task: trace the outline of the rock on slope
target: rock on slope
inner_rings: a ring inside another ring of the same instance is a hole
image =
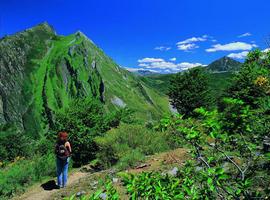
[[[121,105],[125,105],[136,111],[136,116],[143,119],[152,119],[168,111],[168,101],[166,97],[159,94],[153,89],[144,85],[138,78],[127,71],[121,68],[90,40],[84,34],[80,32],[67,36],[58,36],[49,24],[44,23],[22,32],[2,38],[0,44],[0,124],[9,123],[14,123],[26,131],[36,136],[36,132],[40,132],[45,131],[53,121],[53,113],[59,109],[68,106],[69,102],[76,98],[88,96],[99,99],[103,103],[107,110],[118,109],[120,106],[114,100],[122,101]]]

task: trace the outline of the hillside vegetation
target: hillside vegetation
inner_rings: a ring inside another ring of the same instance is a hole
[[[269,137],[270,125],[270,52],[253,51],[249,53],[246,60],[239,68],[229,67],[227,72],[223,72],[224,66],[218,66],[219,73],[200,67],[196,67],[174,75],[155,75],[139,77],[121,68],[81,32],[66,36],[55,35],[54,29],[45,23],[0,40],[0,67],[1,71],[0,88],[0,198],[5,200],[17,197],[33,185],[46,182],[55,176],[55,156],[53,151],[58,132],[63,130],[69,133],[69,140],[72,145],[72,166],[83,170],[86,174],[71,171],[71,181],[67,188],[47,193],[38,186],[38,190],[26,192],[21,199],[69,199],[95,200],[142,199],[191,199],[195,200],[206,199],[270,199],[270,176],[269,172],[270,158],[270,141]],[[169,113],[169,100],[178,113]]]
[[[210,92],[212,97],[216,99],[218,99],[229,86],[232,82],[233,77],[235,72],[222,72],[220,73],[209,73],[209,78]],[[151,75],[143,76],[139,77],[144,83],[150,87],[154,88],[162,94],[167,95],[170,82],[174,76],[174,74],[154,74],[156,75]]]
[[[157,120],[164,114],[170,114],[168,98],[146,85],[130,72],[121,68],[89,39],[81,32],[66,36],[57,35],[52,27],[45,23],[1,39],[0,44],[0,132],[1,141],[0,146],[0,198],[9,198],[35,182],[42,180],[48,176],[54,175],[55,169],[55,159],[52,151],[56,137],[56,133],[61,130],[69,131],[71,142],[74,146],[74,165],[79,166],[96,158],[98,149],[95,141],[95,137],[104,135],[109,129],[119,126],[120,122],[134,122],[142,124]]]
[[[103,103],[108,111],[122,108],[126,106],[131,109],[134,110],[138,119],[153,120],[164,113],[169,112],[168,103],[166,96],[159,94],[153,89],[148,87],[144,84],[132,74],[121,68],[90,40],[84,34],[80,32],[67,36],[58,36],[48,24],[44,23],[35,27],[11,36],[7,36],[0,41],[0,50],[1,54],[0,63],[1,70],[0,99],[0,123],[14,123],[21,129],[35,137],[47,131],[49,127],[54,126],[54,113],[62,108],[66,108],[73,99],[84,97],[90,97],[98,99]]]
[[[270,192],[269,180],[270,176],[268,168],[270,163],[269,139],[270,121],[269,115],[270,89],[269,53],[265,53],[255,50],[254,52],[250,52],[245,62],[238,73],[234,75],[231,85],[224,91],[223,98],[218,101],[216,107],[209,108],[197,107],[192,114],[188,113],[164,118],[151,129],[168,135],[175,139],[166,141],[171,145],[183,146],[188,150],[190,157],[185,159],[184,163],[179,163],[178,167],[169,171],[160,166],[149,171],[147,165],[142,165],[145,171],[138,168],[139,173],[134,174],[134,170],[112,175],[105,173],[105,177],[100,176],[98,180],[102,180],[96,190],[90,189],[90,194],[82,199],[99,199],[106,195],[107,199],[115,200],[120,199],[203,199],[268,199]],[[198,69],[193,69],[175,77],[173,85],[170,89],[180,93],[197,85],[197,81],[189,81],[187,77],[195,79],[199,77],[203,81],[202,70]],[[186,100],[193,101],[193,96],[172,95],[176,104]],[[180,110],[191,105],[179,104]],[[183,88],[181,83],[186,84],[188,80],[189,86]],[[176,82],[180,78],[186,82]],[[75,195],[66,199],[76,199]],[[189,90],[190,94],[197,91]],[[124,140],[119,140],[119,145]],[[194,100],[198,99],[195,94]],[[207,87],[202,89],[207,91]],[[201,103],[196,101],[191,103]],[[118,177],[116,182],[115,176]]]

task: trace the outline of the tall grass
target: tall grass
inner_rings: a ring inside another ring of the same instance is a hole
[[[55,175],[55,157],[52,153],[48,155],[46,155],[39,157],[35,157],[30,160],[21,159],[17,158],[17,160],[9,164],[6,168],[0,170],[0,199],[9,199],[16,194],[23,192],[26,187],[31,185],[36,182],[42,180],[46,177]]]
[[[99,147],[99,152],[96,157],[103,163],[104,167],[108,167],[112,165],[117,164],[120,169],[123,169],[130,166],[134,166],[138,162],[143,160],[146,155],[150,155],[159,152],[165,151],[171,148],[168,143],[168,139],[165,133],[157,132],[140,125],[131,125],[123,124],[116,129],[113,129],[107,132],[107,134],[103,137],[97,137],[96,141]]]

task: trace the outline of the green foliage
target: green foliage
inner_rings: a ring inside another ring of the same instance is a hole
[[[133,175],[131,174],[124,178],[124,185],[126,186],[128,194],[130,195],[130,199],[165,199],[180,199],[184,197],[183,193],[181,191],[182,180],[178,178],[174,177],[171,177],[167,175],[162,175],[159,173],[155,173],[152,172],[148,173],[144,173],[137,175]]]
[[[168,91],[168,87],[171,79],[173,75],[171,74],[153,74],[155,75],[141,76],[139,77],[144,83],[152,88],[156,89],[156,90],[165,95],[166,95]]]
[[[216,105],[218,101],[219,101],[230,86],[231,86],[233,78],[234,77],[236,72],[223,72],[221,73],[210,73],[209,76],[209,86],[211,95],[213,99],[213,105]]]
[[[146,128],[140,125],[135,125],[121,124],[117,129],[113,129],[107,132],[104,137],[98,137],[96,140],[97,144],[99,147],[99,152],[97,156],[100,161],[106,166],[110,166],[118,162],[118,166],[123,169],[129,166],[133,166],[139,161],[143,160],[145,155],[150,155],[155,153],[164,151],[169,149],[168,139],[166,133],[156,132]]]
[[[263,142],[263,137],[256,126],[251,126],[254,116],[254,112],[240,100],[227,98],[225,101],[226,107],[224,112],[220,113],[216,111],[208,111],[202,108],[195,110],[201,116],[196,123],[190,119],[183,120],[180,115],[172,120],[168,121],[168,119],[160,125],[163,129],[169,126],[174,127],[175,133],[179,136],[179,140],[185,140],[192,152],[193,158],[198,162],[190,162],[192,165],[186,165],[183,170],[190,170],[191,174],[184,175],[189,178],[192,173],[194,176],[191,180],[195,193],[190,197],[196,199],[195,192],[204,197],[208,196],[210,199],[223,198],[228,199],[243,198],[248,199],[262,197],[268,197],[268,189],[265,185],[270,176],[265,167],[269,165],[269,162],[264,155],[266,153],[262,150]],[[264,178],[259,177],[264,173]],[[257,136],[255,133],[259,133]]]
[[[269,164],[269,148],[264,149],[265,141],[269,133],[270,126],[269,113],[270,104],[269,93],[269,62],[270,58],[269,53],[265,54],[257,50],[250,53],[240,72],[237,74],[233,84],[224,96],[219,111],[215,110],[209,111],[203,108],[196,108],[195,111],[199,116],[192,118],[185,119],[182,114],[171,118],[164,118],[156,128],[162,131],[174,130],[173,134],[178,136],[178,140],[184,140],[191,152],[193,160],[188,161],[186,165],[182,168],[177,176],[179,178],[181,187],[177,190],[182,196],[178,199],[248,199],[261,198],[265,199],[269,198],[269,192],[268,183],[270,179],[270,175],[268,170]],[[128,187],[133,195],[143,195],[144,199],[149,197],[148,194],[157,195],[156,193],[162,191],[161,185],[147,184],[154,180],[160,180],[162,175],[158,174],[153,176],[150,174],[131,178],[128,183]],[[166,180],[166,186],[174,182],[173,180]],[[163,199],[171,198],[165,191]],[[197,103],[195,98],[188,103]],[[187,185],[181,182],[187,179]],[[188,92],[193,93],[186,85]],[[183,91],[179,88],[174,90]],[[144,187],[139,187],[145,183]]]
[[[270,83],[269,78],[270,80],[269,59],[270,53],[263,53],[258,50],[249,53],[246,61],[243,65],[240,71],[236,76],[234,81],[232,85],[229,89],[226,95],[227,96],[237,99],[241,99],[245,103],[249,105],[253,108],[258,108],[259,106],[260,99],[263,98],[269,97],[270,91]]]
[[[8,199],[18,193],[23,192],[26,187],[32,184],[37,181],[44,180],[44,178],[50,176],[54,176],[55,172],[55,156],[52,154],[44,156],[34,156],[31,160],[27,160],[20,158],[16,158],[18,159],[11,163],[3,169],[0,169],[0,195],[1,199]]]
[[[210,104],[209,88],[208,75],[206,72],[206,70],[200,67],[198,67],[189,70],[183,73],[179,73],[175,75],[171,82],[168,94],[171,100],[171,104],[177,109],[179,113],[183,114],[187,117],[196,114],[192,111],[197,108],[202,106],[207,108]]]
[[[188,161],[184,167],[180,169],[176,176],[171,176],[167,174],[161,174],[158,172],[148,172],[137,175],[132,175],[132,174],[124,176],[124,185],[126,186],[128,194],[130,195],[130,199],[161,199],[172,200],[177,199],[181,200],[188,199],[192,199],[196,200],[201,199],[215,199],[215,184],[213,179],[217,180],[220,185],[227,181],[227,177],[222,170],[223,169],[218,169],[215,171],[209,169],[205,171],[199,170],[194,167],[194,161]],[[215,174],[214,178],[209,178]]]
[[[233,77],[235,72],[221,72],[217,73],[209,73],[209,80],[208,78],[209,84],[209,89],[214,102],[212,103],[216,103],[231,84]],[[170,84],[170,80],[176,75],[172,74],[157,74],[153,75],[143,76],[139,77],[144,83],[150,87],[155,89],[161,93],[163,94],[167,94]]]
[[[114,187],[113,188],[113,183],[111,181],[107,181],[105,184],[103,191],[102,189],[98,190],[94,193],[89,196],[84,196],[80,197],[80,200],[98,200],[102,199],[101,197],[102,193],[104,195],[106,195],[106,200],[120,200],[120,199],[119,195]],[[74,195],[68,198],[63,199],[65,200],[75,200],[76,198],[76,196]]]
[[[69,139],[72,145],[73,152],[72,154],[75,164],[79,165],[84,164],[94,159],[98,148],[94,140],[94,137],[101,136],[108,130],[112,127],[117,127],[119,124],[121,119],[127,113],[122,111],[106,114],[102,105],[99,101],[91,98],[87,98],[83,99],[78,99],[73,102],[68,108],[56,114],[56,128],[55,132],[62,130],[66,130],[69,134]]]
[[[31,139],[26,137],[24,133],[17,129],[16,126],[6,124],[0,127],[0,162],[9,161],[11,161],[17,157],[17,156],[22,157],[28,156],[33,148],[34,147],[30,145],[34,143]]]

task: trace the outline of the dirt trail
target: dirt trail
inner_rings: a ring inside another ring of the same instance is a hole
[[[29,188],[29,190],[21,196],[20,197],[16,197],[12,200],[51,200],[51,196],[56,193],[60,191],[60,190],[55,189],[51,190],[45,190],[39,185],[40,186],[35,186],[31,188]],[[73,172],[75,173],[71,173],[68,180],[68,184],[67,189],[73,185],[80,182],[80,179],[85,177],[91,173],[77,172]]]
[[[89,194],[89,183],[93,182],[95,178],[101,178],[98,176],[104,176],[103,178],[109,173],[110,169],[98,172],[82,172],[88,166],[84,166],[84,167],[75,172],[70,173],[68,181],[68,185],[67,188],[58,190],[57,189],[49,190],[45,190],[41,187],[41,183],[30,188],[21,196],[15,198],[12,200],[49,200],[62,199],[63,197],[72,195],[79,191],[84,190]],[[145,162],[137,167],[126,170],[126,172],[135,174],[140,173],[146,171],[157,171],[164,170],[163,167],[171,169],[173,165],[180,166],[184,163],[188,156],[187,150],[183,148],[177,149],[162,153],[153,155],[148,157]]]

